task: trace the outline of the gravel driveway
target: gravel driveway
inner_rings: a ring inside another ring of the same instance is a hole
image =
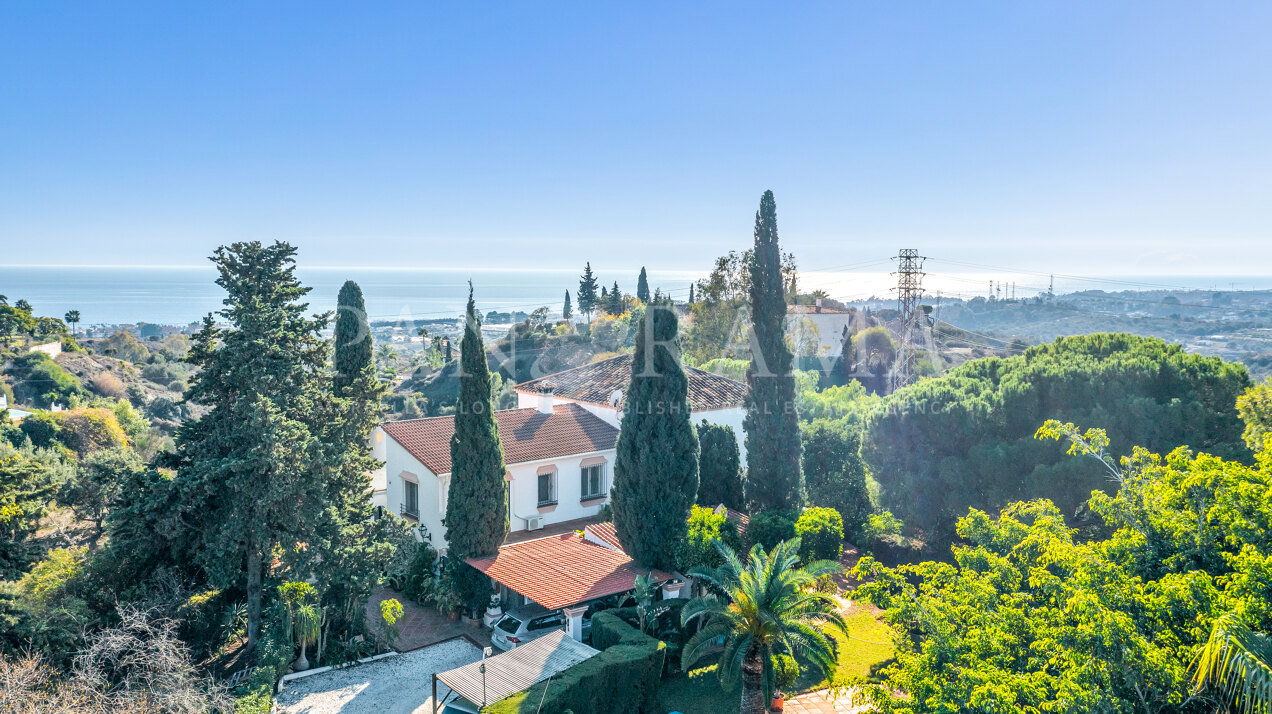
[[[288,682],[284,691],[276,697],[281,714],[432,714],[431,674],[446,671],[481,659],[481,650],[463,638],[445,642],[374,662],[331,671]],[[445,688],[439,682],[439,693]]]

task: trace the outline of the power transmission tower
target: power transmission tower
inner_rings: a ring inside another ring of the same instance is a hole
[[[925,257],[919,256],[916,249],[901,249],[895,259],[898,263],[898,269],[892,274],[898,276],[897,292],[900,311],[900,330],[897,363],[893,373],[893,389],[904,386],[910,382],[915,343],[914,332],[917,310],[922,294],[922,267]]]

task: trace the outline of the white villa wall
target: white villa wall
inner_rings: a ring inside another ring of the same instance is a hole
[[[543,526],[596,515],[608,501],[615,451],[609,450],[513,465],[508,469],[513,479],[509,484],[509,523],[511,532],[526,530],[526,516],[539,516]],[[446,492],[449,486],[449,473],[439,477],[430,471],[397,441],[385,434],[379,444],[372,433],[373,453],[387,464],[380,472],[384,477],[383,506],[392,513],[401,514],[405,498],[405,483],[413,474],[419,484],[419,523],[428,533],[432,544],[441,551],[446,548],[444,519]],[[603,498],[581,502],[581,468],[583,461],[598,458],[604,458]],[[538,470],[544,466],[555,466],[557,505],[540,508],[538,504]]]
[[[842,354],[843,329],[851,325],[853,315],[849,313],[800,313],[787,316],[788,330],[797,330],[794,324],[796,321],[806,319],[818,329],[819,354],[828,358],[837,358]]]
[[[371,473],[372,501],[372,506],[388,507],[387,498],[387,467],[383,464],[385,457],[387,437],[382,428],[377,426],[370,435],[370,444],[373,458],[383,463],[380,467]]]
[[[544,526],[571,520],[596,516],[607,502],[612,481],[615,450],[610,450],[514,465],[509,468],[512,478],[509,491],[510,511],[510,531],[526,530],[526,518],[538,516]],[[581,470],[583,461],[595,458],[604,458],[603,471],[602,498],[585,501],[581,500]],[[539,469],[546,466],[556,467],[556,506],[538,507],[538,479]]]
[[[444,494],[449,479],[440,479],[430,471],[397,441],[386,435],[384,441],[386,484],[385,495],[386,509],[400,515],[405,498],[405,483],[410,477],[406,474],[413,474],[419,483],[418,497],[419,523],[427,531],[431,544],[439,550],[445,549],[445,529],[441,521],[445,515]]]

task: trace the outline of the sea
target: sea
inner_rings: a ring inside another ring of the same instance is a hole
[[[81,327],[147,323],[185,326],[223,307],[224,291],[215,284],[216,272],[210,267],[171,267],[0,266],[0,294],[12,301],[27,299],[36,314],[60,317],[72,309],[81,312]],[[471,280],[479,311],[531,311],[541,306],[559,314],[565,291],[577,291],[580,270],[359,268],[301,267],[296,271],[302,283],[312,289],[307,298],[314,313],[334,309],[338,292],[345,280],[354,280],[361,286],[371,321],[457,318],[464,310]],[[1069,276],[985,271],[981,272],[929,272],[922,277],[925,295],[970,298],[997,292],[997,297],[1031,297],[1053,288],[1058,293],[1097,289],[1109,291],[1169,289],[1228,290],[1272,290],[1272,276]],[[815,271],[800,272],[800,290],[824,289],[831,298],[849,301],[894,299],[895,276],[887,272]],[[704,277],[707,271],[649,270],[649,285],[681,301],[687,297],[691,282]],[[596,273],[600,285],[612,286],[616,281],[624,292],[634,291],[638,269]]]

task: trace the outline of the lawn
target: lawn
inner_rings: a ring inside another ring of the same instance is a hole
[[[850,638],[845,642],[840,637],[839,666],[833,684],[844,685],[858,678],[869,676],[872,667],[892,658],[894,649],[890,642],[890,632],[887,626],[879,620],[880,612],[869,605],[855,604],[844,614]],[[686,714],[736,714],[739,707],[739,694],[736,690],[725,692],[720,686],[714,666],[693,670],[688,676],[680,674],[664,679],[660,693],[660,710],[668,712],[677,711]],[[806,665],[805,671],[793,689],[801,693],[829,687],[826,678]]]

